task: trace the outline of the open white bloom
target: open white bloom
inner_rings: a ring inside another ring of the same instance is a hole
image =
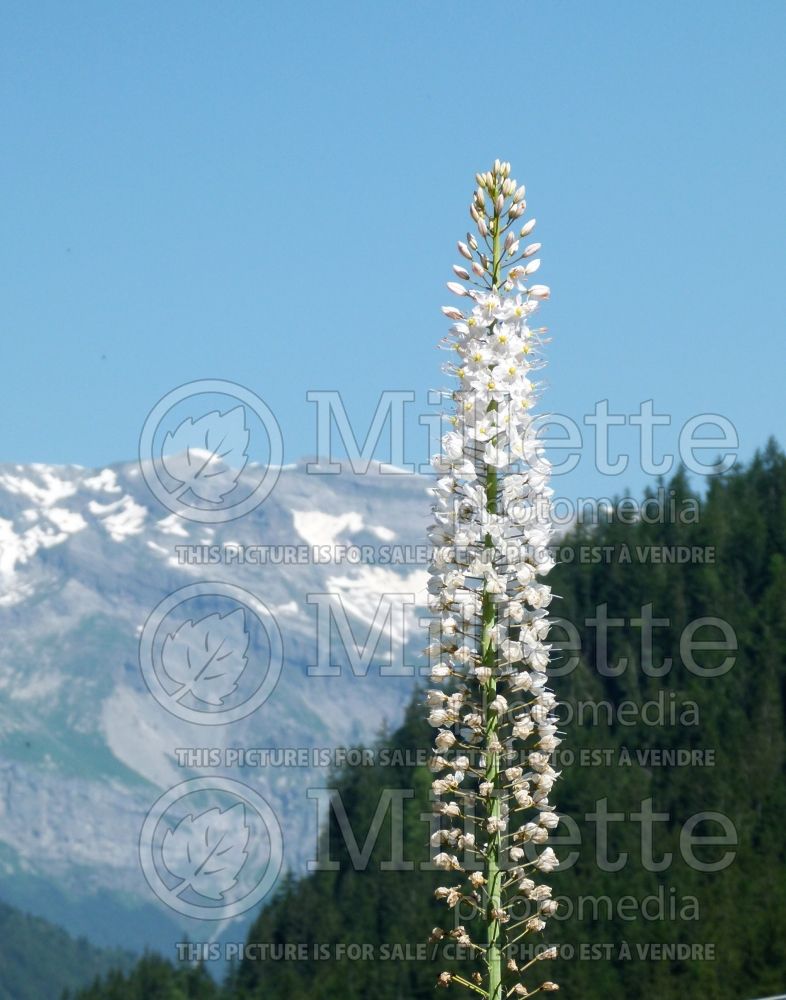
[[[558,860],[546,841],[560,820],[548,797],[557,775],[550,762],[558,743],[554,696],[547,688],[550,588],[539,579],[555,565],[548,547],[552,535],[550,466],[543,453],[534,416],[543,332],[532,325],[536,309],[550,294],[548,286],[528,282],[540,266],[540,243],[523,243],[534,229],[534,221],[524,222],[524,190],[510,176],[510,164],[496,161],[491,171],[479,175],[470,210],[477,232],[458,244],[459,254],[471,265],[457,264],[448,287],[462,304],[442,308],[453,324],[443,344],[450,357],[442,368],[451,379],[449,425],[433,463],[437,476],[430,538],[435,548],[428,590],[433,619],[428,650],[432,680],[445,690],[428,692],[429,722],[436,728],[435,751],[446,773],[432,784],[434,796],[451,800],[438,809],[451,825],[431,839],[435,847],[451,846],[458,854],[436,853],[435,865],[464,875],[464,885],[454,890],[476,899],[486,944],[477,951],[484,985],[474,984],[490,1000],[556,988],[551,983],[521,983],[518,968],[502,962],[505,943],[542,930],[556,908],[549,889],[533,880],[556,869]],[[540,905],[537,914],[517,918],[514,897],[524,891]],[[471,823],[475,837],[453,826],[457,815]],[[469,985],[455,974],[450,983]],[[461,810],[451,801],[461,795]]]

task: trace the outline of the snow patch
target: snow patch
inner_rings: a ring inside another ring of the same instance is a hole
[[[333,545],[340,534],[345,531],[356,532],[363,530],[364,526],[362,516],[356,512],[348,512],[338,515],[332,515],[316,511],[302,511],[292,510],[295,531],[311,546],[328,545]]]
[[[0,597],[0,607],[11,607],[22,602],[34,594],[34,587],[29,583],[17,583],[13,589],[7,589]],[[7,580],[4,585],[7,586]]]
[[[381,526],[369,526],[368,530],[382,541],[387,542],[392,542],[396,537],[396,533],[387,527]]]
[[[37,676],[18,674],[22,679],[21,684],[17,678],[13,685],[8,685],[8,696],[10,700],[15,701],[30,702],[50,698],[58,693],[66,678],[53,672],[48,672]]]
[[[15,533],[13,521],[0,518],[0,576],[12,577],[17,563],[26,564],[40,548],[48,548],[61,543],[69,537],[68,533],[63,531],[56,532],[39,526],[35,526],[20,534]]]
[[[121,488],[117,481],[117,476],[114,470],[107,468],[95,475],[83,480],[84,485],[93,490],[109,493],[117,493],[121,492]]]
[[[160,531],[164,533],[181,537],[188,537],[188,533],[183,524],[182,519],[173,513],[157,522],[157,526]]]
[[[27,497],[39,506],[50,506],[73,495],[76,491],[75,485],[54,475],[50,469],[45,466],[33,465],[32,468],[39,473],[39,484],[30,478],[5,474],[0,475],[0,486],[4,487],[8,492],[18,495]]]
[[[89,511],[101,519],[101,523],[110,536],[114,541],[121,542],[127,537],[141,533],[144,527],[147,509],[134,501],[130,495],[126,495],[121,500],[108,504],[101,504],[95,501],[90,501],[88,507]]]
[[[428,574],[425,569],[416,569],[407,574],[401,574],[390,568],[375,566],[361,566],[352,575],[328,577],[326,592],[340,595],[346,611],[371,626],[379,612],[381,595],[393,595],[401,600],[407,618],[411,620],[408,626],[409,635],[402,637],[395,635],[397,629],[393,629],[394,638],[406,640],[414,634],[413,628],[417,628],[418,606],[426,605]]]
[[[87,527],[87,523],[79,512],[71,511],[65,508],[53,507],[46,511],[47,518],[61,531],[71,534],[82,530]]]

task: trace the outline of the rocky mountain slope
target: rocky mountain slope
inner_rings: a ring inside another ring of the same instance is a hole
[[[399,721],[418,668],[418,607],[425,583],[423,548],[429,505],[425,480],[375,465],[364,475],[319,474],[304,464],[283,468],[273,493],[253,511],[226,523],[204,524],[173,514],[152,495],[136,462],[99,470],[41,465],[0,467],[0,853],[2,898],[104,944],[139,947],[188,929],[190,918],[160,902],[140,866],[140,833],[146,816],[160,796],[187,779],[221,776],[240,782],[265,798],[282,830],[283,866],[300,870],[315,851],[317,814],[307,788],[327,784],[330,759],[320,750],[364,740]],[[290,755],[245,755],[226,751],[283,749]]]

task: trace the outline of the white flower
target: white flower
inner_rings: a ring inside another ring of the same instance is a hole
[[[519,721],[514,724],[512,728],[512,732],[515,737],[521,740],[526,740],[534,730],[534,726],[531,720],[527,717],[520,717]]]
[[[445,456],[448,460],[452,461],[463,458],[464,445],[464,441],[461,434],[454,432],[449,432],[442,437],[442,444]]]
[[[559,862],[552,848],[547,847],[539,856],[535,863],[535,867],[539,870],[545,873],[549,873],[555,870],[558,866]]]
[[[520,642],[506,639],[499,644],[499,651],[504,662],[517,662],[521,660],[523,655],[522,650],[522,646]]]
[[[450,730],[441,730],[437,735],[435,742],[436,747],[440,750],[449,750],[456,742],[456,737]]]

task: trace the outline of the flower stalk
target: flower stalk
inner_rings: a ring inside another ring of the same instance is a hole
[[[526,209],[525,190],[510,178],[510,164],[496,161],[491,171],[479,175],[469,212],[477,228],[457,248],[472,270],[456,264],[449,290],[470,304],[469,308],[443,307],[453,324],[442,346],[459,357],[442,368],[458,382],[450,393],[452,430],[442,437],[442,452],[432,460],[438,474],[431,534],[434,550],[429,586],[431,679],[440,687],[428,691],[429,721],[437,730],[432,761],[434,804],[446,824],[432,836],[436,866],[455,874],[459,884],[439,887],[436,895],[452,909],[471,913],[471,927],[434,928],[434,938],[450,937],[462,945],[478,967],[470,979],[444,971],[437,985],[457,985],[491,1000],[557,990],[553,981],[523,982],[555,949],[542,950],[534,960],[518,962],[515,949],[526,936],[539,935],[556,909],[551,887],[534,880],[558,866],[553,850],[544,846],[559,820],[548,797],[557,776],[550,759],[558,744],[554,695],[547,687],[550,588],[536,579],[552,569],[549,465],[543,455],[531,409],[538,387],[532,376],[542,364],[538,355],[545,331],[532,329],[528,321],[550,290],[528,279],[539,269],[538,244],[519,245],[534,230],[534,219],[518,228]]]

